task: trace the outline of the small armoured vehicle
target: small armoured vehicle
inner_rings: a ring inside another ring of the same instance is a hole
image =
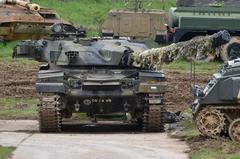
[[[39,5],[30,3],[30,1],[28,0],[0,0],[0,40],[5,41],[16,40],[39,39],[49,33],[47,27],[49,27],[55,23],[60,23],[61,21],[57,15],[54,11],[46,8],[41,8]]]
[[[166,38],[166,33],[167,29],[165,24],[167,23],[167,12],[166,14],[163,10],[149,9],[144,9],[143,6],[144,1],[142,0],[131,0],[136,4],[133,4],[134,8],[128,9],[113,9],[109,12],[105,21],[102,26],[102,35],[105,37],[109,36],[118,37],[131,37],[132,39],[141,40],[151,39],[159,43],[164,43],[167,41]]]
[[[148,48],[143,44],[135,43],[122,39],[93,39],[81,38],[85,35],[82,31],[70,26],[60,24],[56,24],[52,27],[53,33],[51,36],[43,40],[37,41],[27,41],[17,46],[14,50],[13,57],[30,57],[38,61],[47,62],[49,64],[41,66],[38,75],[36,86],[40,101],[38,110],[39,116],[40,132],[57,132],[61,130],[62,118],[70,118],[73,113],[86,113],[96,123],[98,117],[111,116],[123,117],[124,120],[127,120],[127,115],[131,115],[131,122],[138,122],[144,131],[162,131],[165,123],[174,121],[174,115],[166,111],[164,105],[164,94],[166,91],[166,80],[163,72],[144,69],[132,66],[131,55],[133,52],[142,51]]]
[[[195,95],[197,98],[192,105],[192,109],[195,121],[198,128],[200,132],[204,135],[215,138],[224,135],[230,135],[231,139],[235,141],[240,142],[240,109],[239,105],[240,97],[240,59],[235,59],[237,60],[230,61],[221,69],[216,73],[213,76],[209,81],[205,88],[202,91],[199,86],[196,86],[195,91]]]

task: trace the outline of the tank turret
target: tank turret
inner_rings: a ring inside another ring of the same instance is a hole
[[[59,58],[54,58],[54,62],[55,64],[60,65],[69,65],[73,64],[78,65],[88,65],[91,63],[95,65],[121,65],[129,67],[133,67],[156,70],[161,70],[162,63],[169,63],[181,57],[186,58],[190,60],[202,60],[211,57],[211,53],[214,54],[214,50],[218,47],[229,42],[231,38],[230,34],[226,31],[220,31],[212,35],[203,37],[198,39],[194,39],[184,42],[175,43],[168,46],[158,48],[148,49],[144,44],[138,43],[132,43],[125,40],[113,40],[101,39],[103,40],[80,38],[85,36],[85,32],[74,27],[69,25],[56,24],[52,26],[53,34],[49,38],[50,41],[47,42],[43,40],[36,42],[26,42],[15,48],[14,56],[24,56],[35,57],[32,53],[38,54],[35,56],[39,58],[39,51],[18,51],[21,50],[30,50],[25,48],[36,46],[33,48],[43,48],[47,45],[52,45],[50,39],[54,40],[54,45],[58,44],[58,53],[54,52],[52,56],[51,55],[51,50],[41,52],[50,52],[50,56],[43,53],[42,57],[49,57],[40,60],[47,61],[48,62],[53,60],[48,58],[51,57],[56,56]],[[81,55],[81,48],[78,47],[79,44],[93,47],[92,46],[96,44],[96,52],[92,52],[92,54],[85,55]],[[61,40],[63,37],[69,39],[75,39],[68,42],[68,41],[56,43],[56,41]],[[113,54],[114,50],[115,52],[119,49],[119,54]],[[111,48],[109,45],[104,46],[105,42],[111,44]],[[24,54],[26,53],[31,53],[28,55]],[[127,46],[131,44],[130,48]],[[118,56],[120,58],[114,58]],[[85,58],[84,60],[80,58]]]

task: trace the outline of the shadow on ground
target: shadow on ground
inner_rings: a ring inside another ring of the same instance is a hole
[[[71,122],[64,122],[62,126],[62,130],[63,134],[65,132],[70,133],[68,132],[75,133],[111,133],[128,132],[132,132],[136,133],[137,132],[141,132],[141,129],[139,125],[137,124],[119,123],[89,123]]]

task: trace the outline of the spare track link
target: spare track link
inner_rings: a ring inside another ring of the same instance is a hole
[[[40,102],[38,111],[39,117],[39,131],[42,132],[59,132],[61,131],[62,119],[60,112],[60,100],[59,102],[60,96],[56,95],[52,95],[50,96],[41,96],[40,98]]]
[[[143,132],[163,132],[164,130],[164,125],[162,117],[162,115],[161,115],[164,110],[163,106],[165,106],[162,104],[162,96],[164,95],[153,95],[149,94],[147,98],[146,96],[146,107],[144,111],[143,118],[143,126],[142,128]],[[161,101],[161,102],[156,102],[152,103],[150,102],[151,100],[156,101],[158,100]]]

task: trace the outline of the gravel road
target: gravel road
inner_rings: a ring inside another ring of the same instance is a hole
[[[12,159],[67,159],[65,158],[74,159],[184,159],[188,158],[185,152],[189,149],[187,144],[176,139],[169,138],[167,134],[163,133],[140,133],[132,132],[92,133],[81,133],[77,132],[71,133],[47,134],[42,134],[33,132],[37,130],[37,121],[22,121],[0,121],[0,145],[5,146],[13,146],[17,147],[16,151],[13,154]],[[20,131],[29,131],[27,132],[18,132]]]

